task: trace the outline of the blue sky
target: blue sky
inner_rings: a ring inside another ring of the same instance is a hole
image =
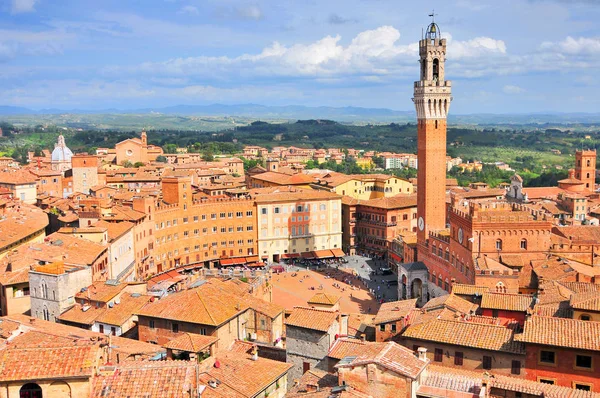
[[[453,81],[453,113],[599,112],[600,108],[600,0],[457,0],[453,1],[357,0],[304,0],[252,1],[212,0],[0,0],[0,104],[35,108],[87,109],[160,107],[181,104],[242,104],[381,107],[411,111],[412,83],[418,76],[417,43],[430,19],[427,15],[434,7],[443,36],[449,40],[446,77]]]

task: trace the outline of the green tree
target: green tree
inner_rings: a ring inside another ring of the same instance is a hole
[[[124,160],[121,164],[122,166],[126,168],[130,168],[134,166],[133,165],[129,160]]]
[[[163,149],[164,153],[171,154],[175,154],[177,151],[177,145],[175,144],[170,143],[165,145],[164,144]]]
[[[209,162],[215,161],[214,160],[214,155],[212,151],[208,150],[207,150],[203,153],[202,158],[203,160]]]
[[[143,162],[135,162],[133,165],[133,167],[137,168],[142,167],[145,165]]]
[[[156,162],[163,163],[167,163],[167,158],[165,157],[166,156],[160,155],[156,158]]]

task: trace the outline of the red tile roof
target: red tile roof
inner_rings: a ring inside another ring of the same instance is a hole
[[[141,316],[174,320],[204,325],[219,326],[242,313],[246,311],[249,307],[241,297],[226,293],[210,281],[199,287],[171,294],[142,308],[138,313]]]
[[[534,301],[533,295],[521,294],[497,293],[487,292],[483,294],[480,306],[483,309],[493,309],[520,312],[527,312],[528,309],[532,308]]]
[[[207,348],[211,345],[218,341],[218,338],[213,336],[207,336],[191,333],[183,333],[182,335],[170,341],[163,346],[166,348],[194,353],[197,353]]]
[[[389,302],[382,304],[379,309],[373,323],[376,325],[383,323],[396,321],[406,317],[410,312],[416,308],[417,299],[408,299],[399,301]]]
[[[584,321],[571,319],[537,316],[531,316],[525,323],[523,333],[516,338],[520,341],[527,343],[595,351],[600,351],[600,322]]]
[[[160,361],[140,362],[136,361],[121,363],[114,373],[105,374],[95,377],[92,385],[90,397],[95,398],[114,398],[131,397],[160,398],[164,397],[179,398],[190,397],[197,387],[197,377],[198,371],[197,366],[194,362],[174,361]]]
[[[494,351],[500,351],[518,354],[525,354],[523,344],[514,341],[514,330],[501,326],[467,322],[459,320],[450,320],[436,319],[431,321],[415,325],[408,326],[402,337],[436,342],[446,344],[456,345]]]
[[[340,300],[340,296],[335,295],[331,294],[321,293],[317,293],[306,302],[309,304],[316,304],[329,305],[333,306],[334,305]]]
[[[336,365],[336,368],[356,367],[371,364],[376,364],[389,370],[401,375],[416,379],[427,365],[429,361],[423,361],[417,358],[413,351],[394,342],[387,342],[382,345],[379,350],[372,352],[362,353],[352,360],[345,363]]]
[[[327,332],[339,315],[339,313],[327,310],[323,310],[315,308],[298,307],[294,307],[291,314],[285,322],[288,327],[293,326],[325,332]]]

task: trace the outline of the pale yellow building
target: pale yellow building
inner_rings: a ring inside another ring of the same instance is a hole
[[[355,199],[364,200],[395,196],[399,194],[409,194],[413,193],[413,185],[410,181],[390,175],[382,174],[369,174],[347,175],[335,172],[331,172],[317,178],[318,182],[312,185],[313,189],[326,190],[341,195],[349,196]]]
[[[342,245],[341,212],[341,197],[332,192],[309,190],[303,190],[295,188],[282,188],[276,190],[270,189],[253,191],[257,209],[258,247],[258,253],[261,259],[276,262],[284,258],[300,257],[304,252],[307,259],[310,252],[323,252],[311,258],[332,257],[330,250],[339,249],[335,252],[340,253]]]

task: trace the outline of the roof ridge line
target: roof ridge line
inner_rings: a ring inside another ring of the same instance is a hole
[[[208,309],[207,305],[205,303],[200,295],[199,291],[200,290],[196,289],[196,293],[200,301],[204,307],[207,313],[215,325],[216,324],[218,323],[216,321]]]

